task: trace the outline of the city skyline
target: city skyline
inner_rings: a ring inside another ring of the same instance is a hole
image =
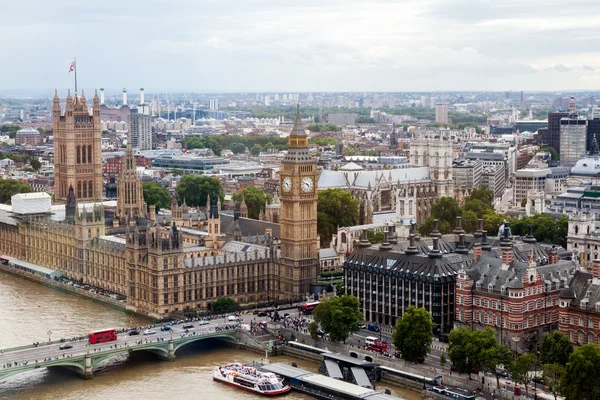
[[[593,90],[600,87],[600,54],[591,51],[596,43],[598,8],[589,2],[575,1],[566,6],[558,1],[507,1],[500,3],[473,0],[392,2],[388,1],[329,1],[326,6],[312,0],[298,4],[266,1],[180,3],[175,7],[161,1],[145,2],[78,4],[62,7],[32,0],[7,5],[3,13],[0,41],[6,53],[20,51],[20,60],[0,66],[0,89],[42,90],[72,86],[72,76],[67,72],[73,56],[77,56],[80,87],[153,87],[171,91],[230,92],[444,91],[467,90],[490,91]]]

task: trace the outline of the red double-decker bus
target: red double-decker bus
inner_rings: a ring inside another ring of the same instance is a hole
[[[319,301],[315,301],[317,302],[305,303],[301,306],[301,310],[302,314],[307,315],[311,314],[317,307],[320,303]]]
[[[105,342],[117,340],[117,330],[113,328],[108,329],[93,331],[88,334],[89,343],[92,344]]]

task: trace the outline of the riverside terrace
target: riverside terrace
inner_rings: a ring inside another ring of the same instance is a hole
[[[116,340],[95,344],[89,344],[87,336],[70,341],[56,341],[44,344],[23,346],[9,349],[3,349],[0,353],[0,381],[12,375],[40,368],[64,368],[72,370],[79,374],[84,380],[92,378],[95,367],[103,361],[113,357],[138,351],[147,351],[158,355],[165,360],[173,360],[178,349],[190,343],[210,339],[216,339],[235,344],[239,343],[241,332],[233,326],[227,326],[221,327],[214,321],[208,324],[201,325],[196,322],[191,322],[192,328],[184,329],[182,325],[173,325],[170,331],[160,331],[161,325],[156,325],[153,329],[156,333],[148,335],[127,336],[127,330],[120,329]],[[68,349],[59,349],[61,345],[66,343],[73,345]]]

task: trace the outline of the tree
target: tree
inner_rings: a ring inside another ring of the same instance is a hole
[[[265,203],[270,202],[271,196],[267,195],[262,189],[256,187],[251,186],[244,188],[241,192],[237,193],[232,196],[233,200],[240,203],[243,199],[248,208],[248,214],[249,218],[258,219],[261,211],[265,207]]]
[[[318,326],[314,321],[310,323],[308,328],[309,332],[310,335],[312,339],[317,340],[318,338]]]
[[[553,147],[549,146],[544,146],[537,152],[549,152],[551,155],[551,160],[554,161],[559,161],[560,159],[560,155]]]
[[[596,400],[600,399],[600,379],[597,378],[600,376],[600,346],[590,343],[577,347],[570,357],[567,363],[565,372],[561,379],[560,384],[561,392],[565,397],[566,400]]]
[[[462,216],[462,228],[468,233],[474,233],[478,228],[478,217],[476,213],[472,211],[463,211]]]
[[[457,216],[461,216],[462,211],[457,201],[452,197],[442,197],[436,202],[434,204],[432,208],[432,216],[440,221],[441,224],[444,221],[448,222],[452,227],[455,222]]]
[[[230,145],[230,150],[235,154],[245,153],[246,148],[243,143],[238,142],[236,142]]]
[[[483,226],[484,230],[487,230],[489,236],[496,236],[498,233],[499,227],[504,223],[505,219],[504,215],[493,212],[489,212],[484,214],[482,218]]]
[[[211,310],[213,314],[223,314],[230,313],[238,311],[239,307],[238,303],[232,299],[228,297],[221,297],[212,303]]]
[[[205,176],[191,175],[185,175],[179,183],[176,189],[177,197],[180,199],[185,199],[186,203],[191,206],[206,206],[207,198],[210,194],[211,200],[218,196],[222,202],[224,198],[221,182],[217,178]]]
[[[409,361],[422,363],[430,352],[430,348],[433,337],[433,330],[435,326],[431,315],[426,309],[410,306],[403,315],[402,317],[397,320],[396,328],[392,337],[394,346],[401,352],[402,358]]]
[[[490,209],[489,205],[483,202],[482,200],[478,199],[472,199],[474,200],[467,201],[464,206],[464,211],[470,211],[474,213],[475,213],[478,218],[482,218],[484,214],[491,210]]]
[[[10,204],[12,196],[19,193],[28,193],[33,191],[32,187],[29,185],[21,182],[17,180],[9,179],[4,179],[0,176],[0,203],[6,204]]]
[[[383,243],[384,237],[384,232],[376,232],[372,229],[368,229],[367,232],[367,237],[370,243],[374,244]]]
[[[143,196],[144,200],[148,206],[152,205],[156,205],[156,211],[159,211],[161,209],[166,209],[170,208],[171,199],[171,195],[169,191],[155,182],[147,182],[143,184]]]
[[[255,157],[259,156],[263,149],[261,145],[257,144],[255,144],[250,150],[250,154]]]
[[[488,186],[483,186],[478,189],[474,189],[469,197],[466,201],[467,202],[478,200],[482,202],[491,209],[493,210],[493,206],[492,203],[494,198],[494,194],[491,190],[486,187]]]
[[[494,330],[488,327],[484,330],[480,330],[472,331],[466,327],[461,328],[450,331],[448,349],[451,362],[458,372],[470,374],[476,372],[479,367],[484,371],[491,373],[496,376],[497,384],[499,388],[499,377],[497,373],[497,366],[500,364],[509,365],[512,357],[511,353],[507,346],[498,343]]]
[[[31,158],[29,162],[32,168],[36,169],[34,170],[39,170],[41,167],[41,162],[36,158]]]
[[[319,325],[324,332],[328,334],[331,340],[335,342],[345,341],[350,334],[359,330],[359,323],[364,321],[363,315],[360,311],[360,301],[354,296],[344,295],[340,297],[332,297],[321,302],[313,312],[314,322]]]
[[[560,383],[562,378],[566,372],[564,365],[556,364],[543,364],[543,374],[544,384],[549,387],[549,391],[550,390],[554,396],[555,400],[557,400],[557,395],[562,393],[561,390]]]
[[[535,355],[531,353],[526,353],[519,356],[511,365],[510,370],[513,380],[517,383],[524,385],[525,387],[526,394],[528,394],[528,389],[527,385],[530,380],[529,373],[533,368],[537,362],[537,359]]]
[[[568,337],[559,331],[554,331],[553,333],[545,335],[543,338],[541,346],[541,360],[542,364],[558,364],[564,366],[566,365],[573,351],[573,346]]]
[[[445,365],[447,362],[447,360],[444,352],[440,356],[440,364],[442,368],[443,371],[445,366]]]
[[[359,200],[352,197],[350,191],[337,188],[338,189],[327,189],[319,192],[317,210],[317,229],[320,236],[321,246],[328,247],[332,235],[336,232],[339,227],[353,226],[357,224],[358,214]]]

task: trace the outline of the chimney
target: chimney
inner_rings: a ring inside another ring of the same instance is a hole
[[[383,242],[379,247],[380,250],[384,251],[388,251],[392,249],[392,247],[390,243],[389,242],[389,234],[387,230],[385,231],[384,232],[384,238]]]
[[[556,248],[556,246],[552,246],[552,247],[548,254],[548,263],[549,265],[556,264],[558,263],[560,259],[559,260],[558,252]]]
[[[528,226],[528,232],[526,236],[524,237],[522,241],[525,243],[536,243],[537,241],[533,235],[533,226],[534,225],[530,224]]]
[[[600,279],[600,260],[594,260],[593,263],[592,274],[594,278]]]
[[[140,88],[140,105],[144,105],[145,104],[144,93],[144,88]]]
[[[511,266],[513,259],[513,246],[512,242],[509,237],[509,226],[508,222],[504,222],[503,237],[501,242],[502,260],[502,264],[505,266]]]
[[[126,88],[123,88],[122,96],[122,100],[123,106],[127,105],[127,92]]]
[[[430,234],[431,237],[436,237],[438,238],[442,236],[439,230],[439,223],[438,219],[434,219],[433,222],[433,229],[431,233]]]
[[[456,253],[461,254],[466,254],[468,253],[468,249],[465,244],[465,235],[466,234],[462,233],[460,234],[459,235],[459,241],[457,246],[455,250]]]
[[[488,230],[484,230],[483,229],[481,238],[482,248],[483,251],[491,251],[492,249],[492,247],[488,240],[487,231]]]
[[[432,242],[433,240],[433,244],[432,249],[429,253],[429,258],[441,258],[443,254],[440,249],[439,246],[439,237],[433,237]]]
[[[456,219],[456,225],[454,230],[453,233],[458,235],[462,234],[466,233],[465,232],[462,227],[462,218],[461,216],[457,216]]]
[[[149,219],[151,220],[155,220],[156,214],[156,206],[154,205],[150,205],[149,208]]]
[[[361,248],[366,248],[371,247],[371,244],[369,240],[368,241],[367,231],[366,229],[362,231],[362,237],[358,244],[358,247]]]
[[[100,88],[100,105],[104,105],[105,104],[104,89],[105,88]]]
[[[478,228],[476,232],[474,233],[474,237],[477,238],[482,236],[483,228],[483,222],[481,218],[479,219],[478,220]]]
[[[477,239],[476,239],[474,244],[473,245],[473,260],[476,261],[479,259],[482,254],[482,246],[481,242]]]
[[[414,255],[419,253],[419,252],[415,244],[415,236],[416,226],[415,224],[411,224],[410,232],[409,237],[409,245],[407,249],[405,250],[405,254],[410,255]]]

